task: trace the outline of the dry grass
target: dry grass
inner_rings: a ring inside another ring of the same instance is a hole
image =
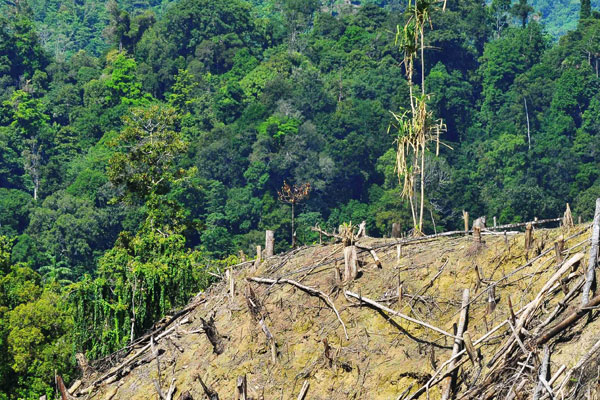
[[[394,399],[410,385],[415,389],[441,364],[450,357],[453,340],[418,325],[388,316],[348,300],[336,286],[333,268],[343,268],[343,261],[334,261],[344,255],[340,245],[306,247],[275,272],[270,272],[284,257],[275,257],[264,262],[256,272],[246,269],[235,271],[236,297],[230,300],[225,282],[214,285],[205,295],[208,300],[191,314],[191,324],[185,325],[171,338],[176,345],[164,340],[158,345],[166,350],[161,357],[162,377],[165,387],[175,376],[178,393],[188,390],[196,400],[205,398],[199,383],[195,378],[197,374],[224,399],[232,398],[237,377],[246,373],[251,397],[269,399],[295,399],[305,379],[310,381],[309,399]],[[403,256],[398,260],[395,246],[377,249],[384,268],[377,268],[368,252],[359,253],[362,264],[360,278],[344,287],[451,333],[458,318],[463,288],[470,288],[473,300],[467,329],[475,340],[509,316],[507,301],[509,295],[516,310],[531,301],[556,268],[553,250],[526,268],[517,270],[542,251],[552,248],[554,240],[563,233],[566,237],[584,227],[578,226],[567,232],[560,229],[535,231],[535,244],[529,252],[525,252],[523,235],[484,236],[484,245],[475,246],[470,237],[444,238],[403,246]],[[288,285],[267,285],[251,284],[267,314],[266,322],[277,343],[277,363],[272,364],[269,346],[262,331],[249,313],[244,295],[248,276],[292,279],[330,294],[347,327],[350,340],[346,340],[341,326],[332,311],[322,301]],[[157,378],[156,361],[135,368],[119,381],[101,388],[92,395],[92,399],[104,399],[108,391],[119,385],[115,398],[131,400],[157,398],[152,380]],[[553,364],[573,365],[597,339],[598,322],[594,322],[579,340],[560,344],[553,355]],[[204,334],[185,334],[200,328],[200,318],[213,313],[219,333],[228,337],[223,354],[216,356]],[[480,349],[485,360],[489,360],[507,331],[501,329],[499,337]],[[487,286],[496,283],[497,307],[493,313],[487,314]],[[385,245],[386,239],[365,239],[360,243],[372,246]],[[565,250],[590,237],[587,233],[566,243]],[[563,295],[558,293],[544,305],[550,311]],[[323,338],[330,344],[331,361],[325,357]],[[433,388],[428,395],[432,400],[440,397],[439,388]],[[467,364],[467,371],[462,376],[468,381],[475,371]],[[399,302],[395,297],[400,282],[404,298]],[[314,269],[306,267],[331,261]],[[478,280],[476,266],[479,270],[482,281]],[[585,248],[571,249],[571,254]],[[502,278],[515,271],[509,279]]]

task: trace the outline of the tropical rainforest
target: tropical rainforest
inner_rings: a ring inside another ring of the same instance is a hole
[[[415,227],[398,168],[399,119],[411,108],[413,88],[420,92],[441,129],[435,143],[423,149],[424,220],[420,230],[425,233],[462,227],[462,209],[507,223],[561,215],[569,202],[576,217],[591,218],[595,199],[600,196],[600,23],[599,2],[480,0],[415,1],[431,10],[424,31],[422,50],[409,68],[400,38],[408,18],[407,1],[231,0],[148,0],[92,1],[18,0],[2,2],[0,20],[0,399],[54,398],[55,370],[68,382],[78,375],[77,359],[95,360],[129,344],[169,311],[182,306],[246,253],[252,258],[267,229],[275,231],[277,252],[292,247],[292,220],[298,246],[319,241],[310,227],[317,225],[330,230],[344,223],[365,221],[370,236],[389,236],[394,222],[408,233]],[[306,188],[293,211],[281,192],[285,184]]]

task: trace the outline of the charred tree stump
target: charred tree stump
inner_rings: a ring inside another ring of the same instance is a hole
[[[265,236],[265,257],[272,257],[274,254],[274,231],[270,230],[267,230]]]
[[[209,341],[213,347],[213,352],[218,355],[223,354],[224,350],[223,336],[219,334],[215,325],[214,319],[214,315],[209,318],[209,320],[207,321],[201,317],[200,319],[202,323],[202,327]]]

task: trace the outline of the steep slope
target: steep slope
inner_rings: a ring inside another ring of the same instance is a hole
[[[458,398],[505,398],[509,389],[521,394],[531,393],[536,385],[542,350],[535,340],[547,330],[539,325],[572,288],[580,288],[590,240],[590,226],[568,228],[534,230],[531,250],[524,250],[524,235],[520,233],[484,235],[482,244],[474,243],[472,236],[461,235],[406,241],[399,249],[394,239],[361,239],[359,245],[373,247],[383,266],[378,268],[371,253],[359,247],[360,273],[355,281],[343,285],[338,277],[344,268],[342,244],[305,247],[292,252],[267,259],[254,270],[252,261],[241,265],[233,270],[234,291],[226,279],[194,298],[186,309],[170,318],[149,337],[142,338],[131,348],[95,364],[96,370],[90,367],[76,393],[81,399],[139,399],[158,398],[157,384],[167,399],[169,386],[175,391],[173,398],[207,399],[203,385],[223,399],[233,397],[239,377],[246,377],[249,397],[265,399],[296,398],[305,382],[309,383],[308,399],[395,399],[416,391],[432,378],[433,373],[452,357],[453,325],[459,318],[464,288],[471,292],[467,326],[468,335],[477,351],[459,361]],[[551,375],[563,365],[567,371],[587,353],[597,338],[599,322],[591,315],[566,337],[552,344]],[[531,310],[518,342],[492,366],[488,365],[494,354],[511,341],[510,316],[510,303],[516,315],[515,324]],[[555,257],[554,243],[562,235],[566,238],[561,264]],[[429,398],[440,398],[442,385],[431,385]],[[550,288],[535,307],[530,304],[544,286]],[[365,304],[369,299],[390,309],[383,311]],[[431,327],[409,321],[391,312],[400,312]],[[216,334],[219,344],[211,345],[206,332]],[[559,264],[563,270],[555,284],[548,281],[556,274]],[[559,320],[572,311],[566,308],[555,317]],[[575,296],[567,306],[578,305],[580,296]],[[267,339],[267,331],[274,336],[274,349]],[[557,378],[553,388],[558,388],[561,380]],[[339,311],[344,327],[334,312]],[[212,320],[218,333],[211,332]]]

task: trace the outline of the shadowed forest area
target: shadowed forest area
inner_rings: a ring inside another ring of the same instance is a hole
[[[463,211],[507,224],[562,216],[568,202],[575,217],[590,221],[600,189],[600,1],[535,1],[417,0],[430,11],[411,75],[407,74],[407,44],[399,39],[411,20],[406,1],[230,0],[153,0],[93,1],[18,0],[1,2],[0,31],[0,399],[52,397],[55,369],[68,381],[77,376],[77,358],[94,359],[122,348],[147,331],[170,310],[186,305],[190,298],[206,288],[228,267],[255,253],[267,229],[275,232],[277,252],[320,241],[314,225],[331,231],[346,223],[365,223],[369,237],[390,237],[395,222],[406,235],[416,230],[424,234],[463,228]],[[431,118],[444,124],[435,143],[423,148],[422,180],[412,187],[416,193],[423,187],[423,223],[417,225],[401,181],[415,170],[399,171],[398,150],[403,135],[394,116],[405,115],[422,89]]]

